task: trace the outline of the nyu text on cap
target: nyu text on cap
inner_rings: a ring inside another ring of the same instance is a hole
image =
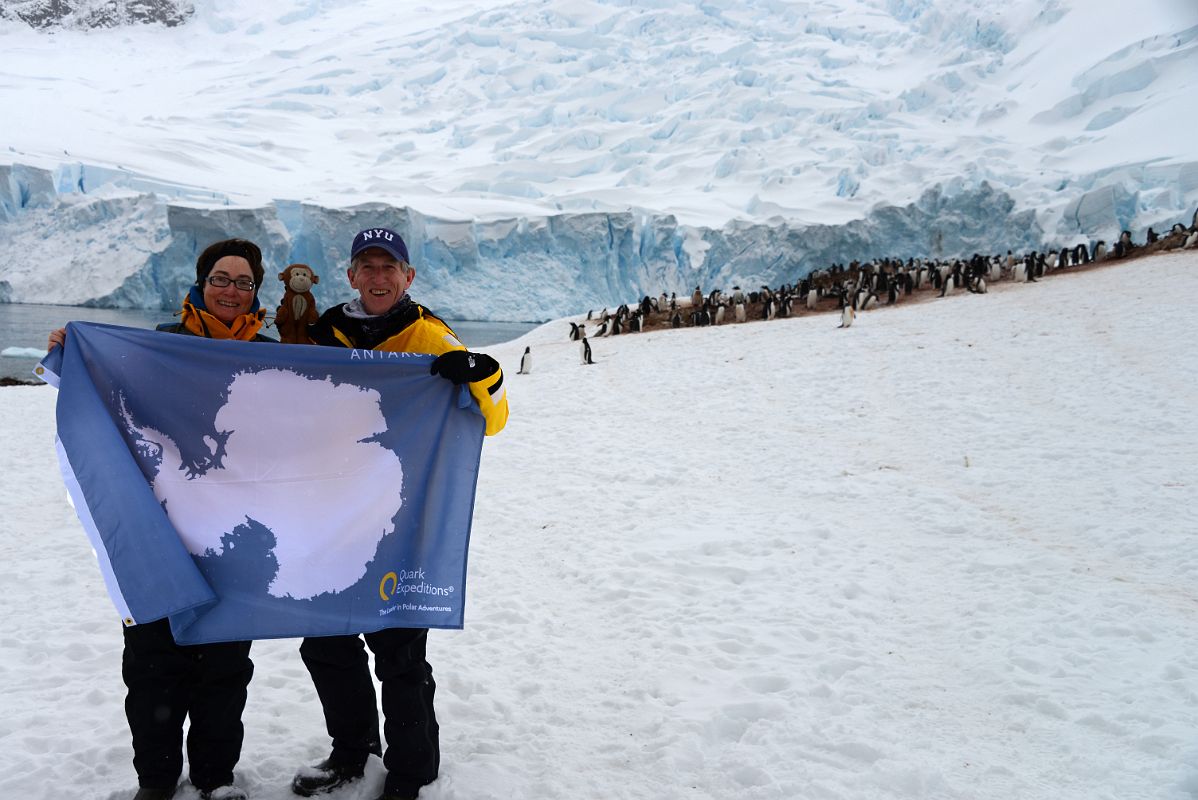
[[[350,256],[351,260],[367,249],[376,247],[386,251],[399,261],[405,264],[410,264],[408,251],[402,237],[392,230],[384,228],[371,228],[359,232],[354,238]]]

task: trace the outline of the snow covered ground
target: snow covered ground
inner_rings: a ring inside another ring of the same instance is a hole
[[[443,740],[442,778],[421,794],[430,800],[919,798],[1124,800],[1198,797],[1198,447],[1192,433],[1198,390],[1197,255],[1180,252],[932,302],[866,312],[846,331],[830,315],[595,340],[595,366],[583,367],[561,321],[491,350],[506,367],[513,415],[506,430],[486,444],[477,505],[465,630],[430,635]],[[53,389],[0,388],[4,448],[0,453],[3,716],[0,720],[0,797],[128,799],[135,784],[122,710],[121,630],[61,483],[53,455]],[[293,770],[327,751],[319,707],[293,641],[257,642],[240,781],[256,800],[288,800]],[[367,780],[332,800],[368,800],[381,785],[380,765],[373,763]],[[533,374],[514,375],[525,346],[533,348]]]

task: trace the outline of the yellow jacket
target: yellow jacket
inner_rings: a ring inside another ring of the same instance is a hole
[[[387,314],[363,320],[346,314],[344,305],[335,306],[325,311],[317,322],[309,327],[309,338],[313,344],[392,352],[422,353],[438,355],[454,350],[466,349],[447,324],[423,307],[405,298]],[[508,416],[508,405],[502,370],[497,368],[493,374],[479,381],[469,383],[468,387],[486,422],[486,435],[493,435],[504,429]]]

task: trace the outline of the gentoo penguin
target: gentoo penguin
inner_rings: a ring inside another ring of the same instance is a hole
[[[1134,247],[1132,240],[1130,231],[1124,230],[1121,233],[1113,248],[1113,254],[1115,258],[1121,258],[1129,255]]]
[[[670,320],[670,324],[672,328],[678,328],[682,327],[682,319],[680,313],[675,309]]]
[[[1022,263],[1017,263],[1014,267],[1013,280],[1016,282],[1025,282],[1026,278],[1026,266]]]
[[[1106,245],[1104,240],[1099,240],[1094,247],[1094,251],[1091,259],[1096,262],[1102,260],[1106,257]]]
[[[841,322],[838,328],[846,328],[851,326],[855,316],[854,311],[851,305],[847,304],[842,308]]]
[[[1155,243],[1159,238],[1158,234],[1154,231],[1152,227],[1149,227],[1146,235],[1148,244]]]
[[[1198,248],[1198,230],[1197,230],[1190,233],[1186,238],[1183,247],[1185,249],[1191,249]]]
[[[719,325],[724,324],[726,313],[726,309],[724,304],[718,305],[715,313],[714,324]]]
[[[980,276],[979,276],[976,282],[975,289],[975,293],[986,293],[987,291],[985,278]]]
[[[517,374],[530,374],[531,368],[531,360],[530,347],[526,347],[525,351],[521,358],[519,370]]]
[[[571,341],[575,341],[580,338],[579,325],[573,322],[570,322],[571,329],[569,337]]]
[[[629,320],[629,332],[641,332],[642,328],[642,317],[640,313],[634,313]]]
[[[808,310],[816,310],[819,298],[819,289],[816,287],[812,287],[808,292],[806,304]]]
[[[734,315],[736,322],[741,323],[745,322],[747,317],[746,312],[746,308],[744,302],[736,303],[734,310]]]
[[[604,322],[599,325],[594,334],[597,337],[602,337],[607,334],[608,322]],[[586,339],[585,335],[583,335],[582,339]]]
[[[581,363],[584,365],[588,365],[593,364],[591,348],[585,335],[581,340]]]

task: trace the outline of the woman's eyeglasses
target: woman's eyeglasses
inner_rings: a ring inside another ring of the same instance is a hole
[[[206,279],[207,283],[216,288],[226,288],[231,284],[241,291],[248,292],[253,291],[255,287],[255,283],[251,280],[247,278],[239,278],[235,280],[223,275],[213,275]]]

